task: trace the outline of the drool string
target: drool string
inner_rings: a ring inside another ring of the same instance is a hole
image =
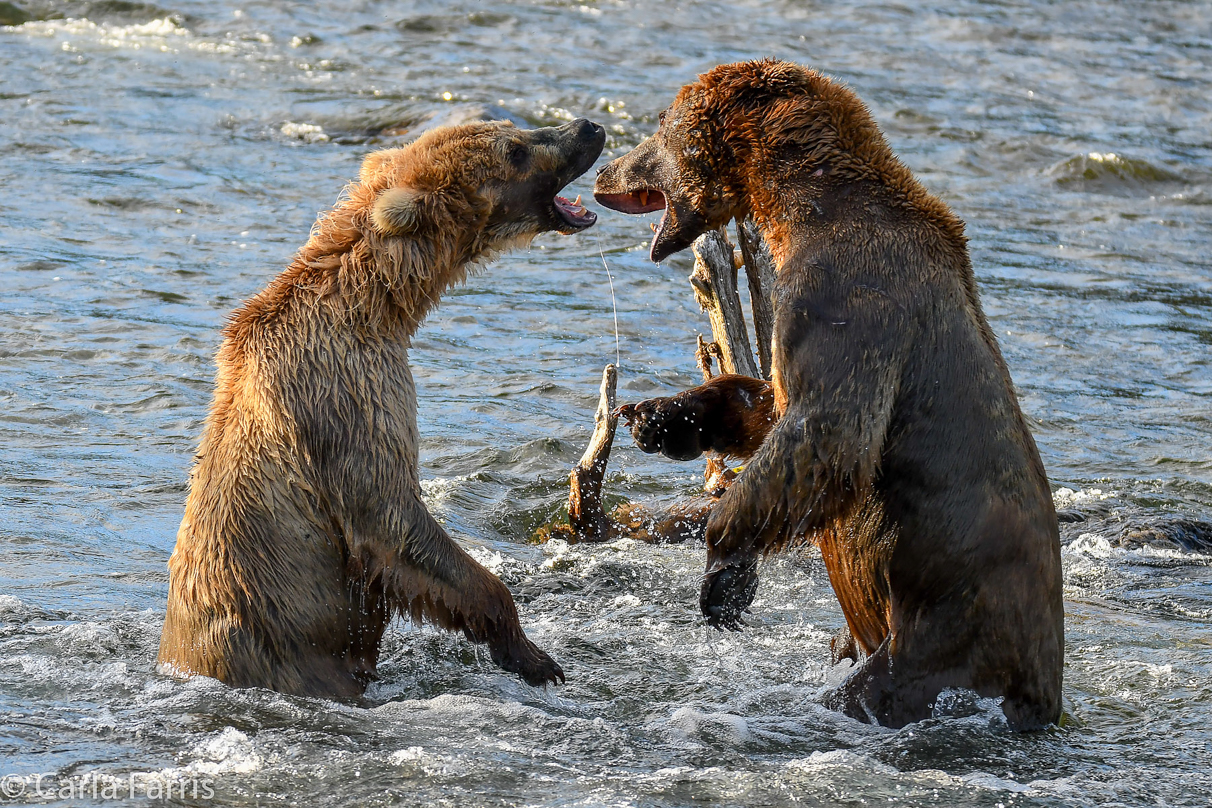
[[[616,359],[615,368],[621,368],[621,359],[620,342],[616,301],[612,276],[607,263],[601,243],[600,238],[595,231],[595,240],[599,249],[599,254],[607,276],[612,299],[612,307],[614,327],[614,332],[616,344]]]

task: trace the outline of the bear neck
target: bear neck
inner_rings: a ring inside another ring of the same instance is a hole
[[[725,91],[714,87],[715,103],[726,123],[723,150],[732,169],[724,173],[720,184],[729,213],[736,218],[752,213],[777,256],[785,255],[805,229],[820,226],[827,219],[844,215],[837,203],[840,196],[858,196],[933,227],[948,247],[967,254],[963,222],[940,200],[929,193],[896,157],[866,107],[851,91],[820,74],[796,69],[797,92],[771,99],[748,84]]]
[[[491,259],[496,252],[480,241],[478,231],[450,227],[433,236],[389,237],[379,235],[370,223],[366,207],[342,204],[317,223],[310,238],[289,266],[265,291],[248,302],[235,319],[249,323],[267,319],[293,304],[319,308],[328,312],[333,322],[358,329],[392,333],[409,340],[448,289],[464,280],[471,269]]]
[[[798,154],[781,160],[767,152],[762,157],[764,164],[745,173],[752,180],[742,184],[733,214],[737,218],[752,214],[779,265],[808,236],[861,217],[873,206],[885,209],[894,218],[917,221],[932,230],[949,251],[966,254],[967,246],[963,222],[940,200],[928,193],[889,152],[893,164],[865,170],[841,154],[836,161],[819,155],[808,160]],[[885,172],[882,168],[899,169]]]

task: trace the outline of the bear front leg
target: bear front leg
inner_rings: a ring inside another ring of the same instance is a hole
[[[725,492],[709,519],[706,531],[707,564],[700,596],[700,607],[709,624],[718,628],[737,628],[740,613],[753,601],[759,558],[782,548],[848,512],[858,497],[869,491],[876,472],[886,416],[882,411],[857,419],[820,411],[807,417],[801,409],[792,409],[785,415],[731,487]]]
[[[876,478],[900,378],[904,345],[912,343],[912,330],[900,325],[905,312],[888,297],[865,286],[812,288],[833,277],[827,273],[784,271],[780,277],[780,308],[776,316],[774,378],[786,409],[730,489],[725,492],[709,520],[706,531],[707,563],[700,595],[700,608],[712,626],[735,628],[741,611],[752,601],[758,559],[836,520],[870,492]]]
[[[763,551],[780,543],[780,537],[788,531],[790,487],[793,483],[795,449],[799,441],[784,419],[768,437],[761,450],[741,473],[738,479],[723,495],[708,520],[705,537],[708,551],[707,566],[700,591],[700,608],[708,623],[718,629],[738,629],[741,625],[741,615],[752,603],[758,584],[758,562]]]
[[[659,452],[674,460],[693,460],[706,451],[747,459],[760,446],[776,420],[774,394],[768,382],[742,375],[725,374],[671,397],[660,397],[621,407],[617,412],[627,421],[637,445],[647,453]]]
[[[756,594],[759,579],[757,570],[758,558],[753,556],[736,560],[732,563],[709,566],[702,583],[700,595],[700,607],[709,624],[719,630],[726,629],[737,631],[745,624],[741,615],[748,610]]]
[[[404,546],[389,555],[383,571],[394,606],[403,614],[418,622],[424,619],[450,630],[462,631],[469,640],[487,645],[494,663],[506,671],[516,673],[533,686],[561,683],[566,679],[560,666],[527,638],[520,624],[514,600],[505,585],[493,574],[475,561],[455,542],[418,500],[408,510]]]

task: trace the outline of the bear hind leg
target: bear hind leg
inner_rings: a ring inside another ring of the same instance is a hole
[[[822,703],[827,707],[863,723],[888,725],[882,714],[886,712],[882,707],[888,702],[893,686],[891,673],[890,652],[891,634],[879,647],[858,666],[844,682],[824,696]],[[840,633],[834,637],[834,643],[840,638]],[[835,657],[835,662],[848,656]]]

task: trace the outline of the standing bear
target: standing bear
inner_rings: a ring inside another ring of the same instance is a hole
[[[1014,729],[1038,728],[1060,719],[1063,657],[1062,580],[1057,522],[1044,468],[1020,409],[1001,352],[981,308],[961,220],[922,187],[892,152],[868,111],[852,92],[818,73],[787,62],[769,60],[719,66],[680,91],[651,138],[600,171],[594,193],[600,204],[629,214],[665,210],[650,247],[653,262],[684,248],[706,230],[752,214],[772,250],[777,269],[771,384],[775,418],[724,415],[728,407],[768,407],[765,397],[719,389],[738,382],[726,376],[672,398],[647,401],[631,409],[633,430],[645,448],[684,459],[700,447],[757,445],[744,471],[717,504],[705,528],[708,558],[699,604],[711,625],[735,628],[757,589],[757,559],[804,537],[818,544],[850,631],[838,656],[867,657],[827,702],[855,718],[895,727],[930,716],[937,697],[945,688],[964,688],[1003,699],[1002,709]],[[759,429],[759,436],[715,435],[737,424]]]
[[[564,680],[561,668],[524,635],[510,591],[455,543],[427,510],[420,497],[415,387],[407,358],[411,337],[446,289],[463,280],[470,267],[546,232],[574,233],[593,225],[596,215],[555,194],[592,165],[605,145],[604,129],[583,119],[555,128],[520,130],[507,123],[480,123],[431,131],[408,147],[371,153],[342,201],[320,219],[290,266],[232,316],[220,347],[215,395],[190,480],[190,491],[171,560],[167,611],[158,658],[162,670],[177,675],[203,674],[236,686],[260,686],[291,694],[343,698],[359,696],[375,673],[381,638],[393,615],[427,620],[487,645],[496,664],[535,685]]]

